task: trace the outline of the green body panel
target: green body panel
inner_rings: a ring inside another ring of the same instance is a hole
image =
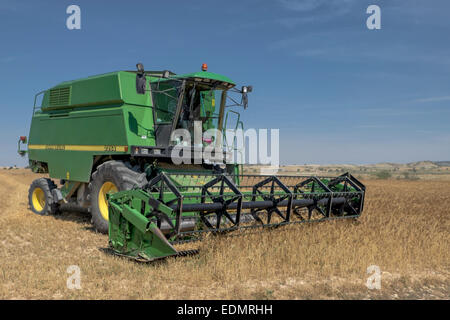
[[[145,108],[138,106],[125,106],[123,109],[123,115],[125,123],[126,133],[126,137],[129,145],[146,146],[155,146],[156,144],[155,140],[154,129],[153,112],[151,108]]]
[[[151,100],[148,94],[144,95],[136,93],[135,79],[136,75],[130,72],[120,71],[85,78],[77,80],[63,82],[45,92],[42,103],[42,110],[69,109],[75,107],[88,107],[92,105],[108,105],[114,103],[122,103],[146,106],[151,106]],[[63,88],[70,88],[68,103],[62,103],[68,101],[63,99],[54,99],[57,103],[51,103],[52,90],[60,89]]]
[[[94,156],[105,155],[129,154],[129,151],[114,151],[114,147],[135,145],[142,146],[155,146],[153,116],[150,94],[136,94],[135,78],[136,74],[128,72],[116,72],[80,80],[65,82],[45,92],[41,108],[34,113],[32,120],[29,137],[29,159],[47,163],[49,172],[51,178],[66,179],[89,183]],[[50,91],[56,88],[65,88],[70,86],[71,96],[68,104],[56,106],[50,104]],[[80,150],[69,150],[68,146],[74,146]],[[98,146],[97,150],[88,150],[93,146]],[[33,149],[37,145],[40,149]]]

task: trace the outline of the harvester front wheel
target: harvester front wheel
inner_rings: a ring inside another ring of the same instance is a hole
[[[54,202],[52,194],[53,189],[57,188],[53,181],[49,179],[45,178],[41,178],[33,181],[29,189],[28,199],[30,207],[33,212],[37,214],[44,215],[53,214],[57,212],[58,208],[58,204]]]
[[[92,174],[92,178],[89,187],[90,209],[92,217],[92,222],[97,231],[104,234],[108,233],[108,222],[109,218],[108,211],[108,205],[106,195],[109,193],[114,193],[120,191],[129,190],[133,188],[142,186],[147,182],[145,173],[141,173],[131,170],[124,162],[112,160],[104,163],[98,166],[96,171]]]

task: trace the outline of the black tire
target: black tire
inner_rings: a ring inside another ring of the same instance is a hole
[[[100,203],[103,203],[104,197],[102,187],[106,185],[106,183],[112,183],[118,191],[123,191],[132,189],[135,187],[141,187],[147,183],[146,174],[134,171],[131,169],[122,161],[110,160],[98,166],[96,171],[92,174],[91,181],[89,184],[89,190],[90,210],[92,217],[92,222],[97,231],[104,234],[108,233],[109,224],[107,218],[105,218],[105,210],[103,205],[103,215]]]
[[[57,187],[52,180],[45,178],[41,178],[33,181],[29,189],[28,195],[29,205],[31,210],[35,213],[40,215],[57,214],[59,206],[58,203],[55,203],[52,194],[52,190],[57,188]]]

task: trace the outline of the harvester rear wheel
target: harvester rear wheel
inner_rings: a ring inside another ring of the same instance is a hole
[[[126,166],[125,162],[112,160],[104,163],[98,166],[96,171],[92,175],[91,181],[89,184],[90,211],[92,216],[92,222],[97,231],[101,233],[108,233],[108,206],[106,198],[106,194],[120,191],[129,190],[135,187],[142,187],[147,181],[145,173],[136,172]]]
[[[33,212],[37,214],[44,215],[53,214],[57,212],[58,208],[58,204],[54,202],[52,194],[53,189],[57,188],[53,181],[49,179],[45,178],[41,178],[33,181],[29,189],[28,199],[30,207]]]

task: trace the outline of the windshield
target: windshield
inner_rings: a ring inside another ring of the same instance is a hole
[[[180,95],[182,88],[181,81],[161,81],[159,82],[151,83],[153,103],[155,112],[155,120],[156,124],[171,123],[175,115],[179,99],[182,99],[181,104],[181,113],[176,128],[184,128],[191,131],[193,125],[193,121],[202,121],[203,131],[213,128],[218,128],[218,124],[220,108],[220,101],[223,90],[217,90],[210,86],[202,84],[187,82],[182,98]]]

